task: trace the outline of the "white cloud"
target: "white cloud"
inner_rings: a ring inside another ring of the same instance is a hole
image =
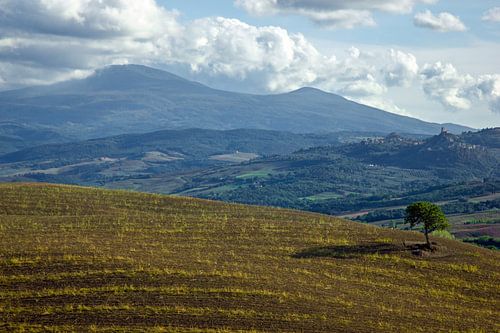
[[[251,73],[259,73],[268,91],[281,91],[312,84],[319,80],[325,80],[331,67],[335,61],[335,57],[327,57],[321,54],[300,34],[289,34],[286,30],[276,27],[257,27],[249,25],[235,19],[228,19],[219,17],[197,20],[187,26],[182,34],[176,42],[176,49],[172,60],[179,63],[188,62],[193,71],[204,73],[244,79]]]
[[[301,10],[297,12],[307,17],[316,24],[323,27],[335,29],[335,28],[350,29],[360,26],[375,26],[376,24],[370,12],[369,11],[351,10],[340,10],[328,12],[320,12],[304,10]]]
[[[377,82],[373,76],[369,75],[365,80],[359,80],[348,84],[342,88],[339,92],[343,95],[350,97],[368,96],[381,95],[387,91],[387,88],[381,84]]]
[[[372,107],[387,111],[397,114],[405,116],[412,116],[408,111],[402,108],[397,105],[391,100],[386,98],[382,98],[378,96],[372,96],[368,97],[354,98],[353,100],[359,103],[366,105],[372,106]]]
[[[419,66],[416,58],[414,55],[397,50],[391,49],[388,63],[384,69],[385,81],[388,86],[409,86],[413,80],[417,75],[419,70]]]
[[[433,64],[426,64],[422,69],[420,73],[422,78],[424,92],[433,99],[437,100],[445,106],[453,109],[466,110],[470,109],[475,101],[487,101],[490,106],[490,110],[494,112],[500,112],[498,108],[498,101],[500,97],[500,74],[487,75],[483,75],[476,77],[466,74],[459,73],[453,65],[439,62]]]
[[[438,0],[353,0],[349,1],[339,0],[235,0],[235,4],[250,13],[257,16],[282,14],[303,15],[318,25],[330,28],[345,28],[350,29],[359,26],[372,26],[376,25],[372,15],[373,11],[379,11],[400,14],[410,13],[417,3],[434,3]]]
[[[471,102],[467,97],[466,89],[472,84],[473,79],[469,76],[459,74],[453,65],[449,64],[443,64],[440,62],[433,64],[426,64],[421,71],[424,92],[429,96],[439,101],[444,105],[451,108],[462,109],[469,109],[471,106]]]
[[[491,112],[500,113],[500,74],[496,74],[494,75],[483,75],[478,78],[475,86],[473,87],[476,91],[477,96],[480,100],[484,100],[488,101]]]
[[[496,22],[500,22],[500,7],[495,7],[490,9],[483,14],[482,19],[484,21]]]
[[[128,0],[8,0],[2,0],[0,8],[0,21],[3,29],[10,29],[38,33],[84,37],[93,39],[114,36],[123,36],[137,38],[150,38],[159,37],[166,32],[171,32],[177,30],[178,26],[175,19],[176,13],[165,9],[157,5],[155,0],[144,0],[140,1]]]
[[[441,32],[448,32],[457,31],[459,32],[468,30],[467,28],[460,18],[449,13],[443,12],[437,15],[432,14],[432,11],[427,10],[416,14],[414,18],[414,24],[419,27],[426,28],[434,30]]]

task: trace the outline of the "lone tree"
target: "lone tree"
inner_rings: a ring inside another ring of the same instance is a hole
[[[428,202],[417,202],[408,206],[406,210],[405,222],[410,224],[412,228],[413,227],[422,224],[423,226],[427,247],[431,249],[431,244],[429,240],[429,234],[436,230],[444,230],[448,228],[449,224],[444,213],[442,211],[440,207],[432,203]]]

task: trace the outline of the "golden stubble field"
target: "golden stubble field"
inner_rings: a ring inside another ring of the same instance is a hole
[[[429,257],[414,256],[402,242],[423,241],[422,235],[373,227],[315,214],[147,194],[76,187],[38,184],[1,184],[0,189],[0,331],[49,332],[85,331],[102,332],[128,331],[175,332],[423,332],[492,332],[500,330],[500,255],[496,252],[448,240],[437,240],[440,251]]]

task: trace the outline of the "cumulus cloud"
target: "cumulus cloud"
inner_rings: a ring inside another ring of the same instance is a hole
[[[343,95],[353,97],[366,96],[381,95],[387,91],[386,87],[376,81],[374,77],[370,75],[366,79],[355,81],[344,86],[339,92]]]
[[[483,75],[478,78],[476,83],[473,89],[475,89],[476,95],[479,99],[484,99],[489,102],[490,110],[496,113],[500,113],[500,74],[495,74],[493,75]]]
[[[368,27],[377,25],[369,11],[355,10],[340,10],[328,12],[324,12],[308,11],[304,10],[299,13],[307,17],[311,20],[317,25],[329,28],[336,28],[351,29],[360,26],[366,26]]]
[[[235,4],[241,8],[254,15],[269,15],[284,14],[301,15],[306,17],[318,25],[330,28],[353,28],[359,26],[372,26],[376,25],[372,15],[373,11],[379,11],[400,14],[409,13],[417,3],[424,3],[431,4],[438,0],[354,0],[350,1],[336,0],[235,0]]]
[[[496,22],[500,22],[500,7],[495,7],[490,9],[483,14],[482,19],[484,21]]]
[[[414,55],[397,50],[391,49],[388,63],[384,69],[385,77],[385,81],[388,86],[409,86],[414,79],[417,75],[419,70],[419,66],[416,58]]]
[[[123,36],[139,38],[146,38],[159,37],[160,32],[176,30],[178,27],[174,18],[177,13],[168,11],[157,5],[154,0],[133,1],[125,0],[104,1],[100,0],[41,0],[37,1],[27,0],[2,0],[0,10],[2,28],[58,35],[66,35],[93,38],[104,38],[112,36]]]
[[[435,16],[431,11],[427,10],[416,14],[414,18],[414,22],[415,26],[435,30],[441,32],[457,32],[466,31],[467,28],[460,18],[451,14],[447,12],[443,12]]]
[[[469,109],[471,106],[471,102],[467,97],[467,92],[468,88],[473,82],[472,76],[466,75],[461,75],[452,64],[444,64],[440,62],[433,64],[426,64],[421,71],[421,74],[423,82],[423,88],[426,94],[439,101],[444,105],[451,108],[460,109]]]
[[[496,74],[492,75],[483,75],[475,77],[467,74],[460,74],[452,64],[445,64],[438,62],[434,64],[426,64],[422,69],[420,73],[422,79],[424,92],[429,96],[443,104],[443,105],[452,109],[465,110],[470,109],[474,101],[485,101],[489,103],[491,112],[500,112],[499,106],[500,90],[500,75]]]
[[[327,57],[322,54],[300,34],[290,34],[284,29],[277,27],[257,27],[246,24],[238,20],[218,17],[197,20],[185,28],[184,32],[176,42],[176,49],[172,60],[178,62],[188,62],[193,71],[244,79],[251,73],[258,72],[263,77],[268,91],[280,91],[311,84],[319,80],[324,80],[329,71],[335,61],[335,57]]]

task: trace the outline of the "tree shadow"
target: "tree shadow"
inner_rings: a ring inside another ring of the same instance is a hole
[[[407,251],[409,249],[403,245],[391,244],[369,243],[370,244],[352,245],[326,246],[327,247],[316,247],[303,250],[292,255],[293,258],[301,259],[308,258],[328,258],[349,259],[371,254],[384,254],[399,253]]]

